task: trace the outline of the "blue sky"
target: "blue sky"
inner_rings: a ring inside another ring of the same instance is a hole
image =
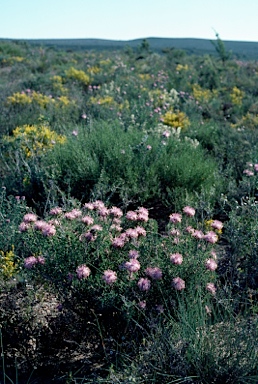
[[[218,32],[222,40],[258,41],[258,0],[0,0],[0,38],[24,39],[51,38],[98,38],[118,40],[127,40],[150,37],[182,37],[216,39],[214,30]]]

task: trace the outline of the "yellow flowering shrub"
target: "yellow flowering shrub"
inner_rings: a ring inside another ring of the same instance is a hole
[[[186,128],[190,125],[190,121],[189,120],[185,113],[183,112],[177,111],[179,112],[167,111],[163,117],[163,124],[170,126],[174,128],[178,128],[180,127],[182,129]]]
[[[66,95],[68,92],[68,90],[64,87],[63,82],[63,78],[60,76],[56,75],[51,78],[51,79],[53,83],[53,89],[58,92],[60,92],[61,95]]]
[[[58,103],[60,107],[62,107],[69,106],[72,102],[67,98],[69,97],[62,95],[64,96],[60,96],[57,100]],[[56,106],[58,106],[57,104]]]
[[[90,102],[93,104],[97,104],[101,105],[108,104],[114,104],[115,102],[112,96],[106,96],[104,97],[92,97],[90,98]]]
[[[17,272],[18,268],[18,264],[15,260],[14,247],[12,244],[12,248],[10,251],[4,252],[1,249],[0,252],[0,276],[5,279],[11,278]]]
[[[93,66],[87,69],[88,74],[89,73],[95,75],[93,74],[97,74],[102,71],[101,70],[100,68],[96,66]]]
[[[189,68],[187,64],[183,65],[182,64],[178,64],[176,68],[176,71],[180,72],[181,71],[187,71]]]
[[[17,63],[23,62],[26,59],[23,57],[17,56],[13,56],[2,60],[3,63],[10,65]]]
[[[144,81],[147,81],[151,79],[151,78],[150,74],[138,74],[139,78]]]
[[[193,96],[197,101],[202,102],[208,102],[212,99],[218,95],[218,92],[215,90],[212,91],[208,89],[205,89],[201,88],[199,84],[195,84],[192,86],[193,90]]]
[[[45,108],[50,104],[56,103],[54,99],[50,97],[37,92],[35,92],[33,91],[31,96],[32,102],[33,102],[38,105],[42,108]]]
[[[73,66],[66,71],[66,76],[71,79],[78,80],[76,81],[80,82],[85,85],[89,85],[90,81],[90,77],[84,71],[75,69]]]
[[[240,90],[240,89],[235,86],[232,91],[230,95],[230,97],[232,104],[239,106],[243,105],[242,104],[242,101],[244,96],[244,92]]]
[[[249,112],[244,116],[235,124],[231,124],[231,127],[239,129],[248,128],[254,129],[258,128],[258,114],[254,114]]]
[[[11,96],[7,97],[7,103],[10,104],[15,105],[19,104],[23,105],[27,105],[32,103],[32,98],[28,95],[24,93],[17,93],[19,92],[15,93]]]
[[[57,143],[63,144],[66,140],[65,136],[57,134],[56,132],[51,130],[48,125],[43,124],[38,125],[24,125],[20,127],[14,128],[12,137],[3,137],[7,142],[18,143],[20,147],[23,151],[27,158],[37,154],[40,154],[50,149]]]

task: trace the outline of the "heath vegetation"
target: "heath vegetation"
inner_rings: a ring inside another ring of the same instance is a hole
[[[189,56],[183,51],[169,48],[161,54],[153,53],[145,40],[136,50],[110,51],[65,51],[18,42],[0,42],[0,188],[0,346],[1,352],[0,379],[1,383],[139,383],[240,384],[258,382],[258,220],[258,61],[241,61],[228,53],[218,35],[215,44],[217,55]]]

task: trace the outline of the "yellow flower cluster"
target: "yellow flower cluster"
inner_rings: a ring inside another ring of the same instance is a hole
[[[66,76],[71,79],[73,79],[85,85],[89,85],[90,81],[90,77],[84,71],[75,69],[73,66],[66,71]]]
[[[47,125],[42,124],[40,125],[26,125],[19,127],[15,128],[13,132],[13,136],[9,137],[5,137],[6,142],[19,143],[20,148],[21,148],[25,154],[27,158],[37,154],[40,154],[45,151],[50,149],[57,143],[62,144],[66,142],[66,137],[62,135],[58,135],[56,132],[51,130]]]
[[[178,64],[176,68],[176,71],[180,72],[181,71],[187,71],[189,68],[187,64],[183,65],[182,64]]]
[[[105,59],[107,60],[102,60],[99,62],[100,66],[105,66],[110,64],[111,62],[111,60],[109,59]]]
[[[8,104],[17,105],[15,104],[27,105],[32,103],[32,98],[28,95],[24,93],[17,93],[19,92],[15,93],[11,96],[7,97],[7,102]]]
[[[230,95],[231,100],[232,104],[239,106],[243,105],[242,104],[242,101],[244,96],[244,92],[240,90],[240,89],[235,86],[232,91]]]
[[[0,276],[1,276],[6,279],[10,278],[17,272],[18,268],[18,263],[16,262],[15,261],[14,246],[12,246],[12,248],[10,251],[4,252],[1,249],[0,252]]]
[[[10,57],[5,59],[4,58],[2,62],[6,64],[12,65],[12,64],[21,62],[25,60],[25,58],[23,57],[17,56],[14,56]]]
[[[45,109],[50,105],[54,105],[56,108],[61,107],[67,106],[74,103],[74,102],[69,100],[67,96],[63,95],[55,99],[49,96],[47,96],[38,92],[33,91],[29,94],[21,93],[15,93],[7,98],[7,102],[8,104],[17,105],[22,105],[24,106],[33,103],[39,106],[40,108]],[[64,87],[63,90],[65,90]],[[55,83],[58,84],[60,83]]]
[[[179,112],[168,111],[163,117],[163,123],[174,128],[178,128],[180,127],[182,129],[187,128],[190,124],[190,122],[188,118],[185,114],[186,113],[182,112],[178,111]]]
[[[246,128],[255,129],[258,127],[258,115],[249,112],[244,116],[243,116],[241,120],[239,120],[236,124],[232,124],[230,125],[234,128],[242,129]]]
[[[95,75],[93,74],[97,74],[102,71],[101,70],[100,68],[96,66],[93,66],[89,68],[88,67],[87,72],[90,72],[88,73]]]
[[[106,104],[111,105],[109,104],[114,104],[115,102],[112,96],[106,96],[104,97],[92,97],[90,98],[90,102],[93,104],[97,104],[102,105]]]
[[[138,75],[141,80],[146,81],[150,80],[151,78],[150,74],[140,74]]]
[[[214,90],[212,91],[208,89],[202,89],[199,84],[194,84],[192,88],[193,88],[193,95],[195,99],[196,100],[200,102],[208,102],[212,99],[218,95],[218,92]]]
[[[53,84],[53,87],[55,91],[60,92],[61,95],[65,95],[69,92],[68,91],[63,85],[63,78],[61,76],[55,75],[57,76],[53,76],[51,80],[52,80]]]

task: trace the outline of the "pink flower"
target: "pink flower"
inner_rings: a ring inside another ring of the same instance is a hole
[[[92,203],[94,208],[94,209],[98,209],[105,208],[105,206],[104,202],[100,200],[97,200]]]
[[[82,214],[82,212],[81,211],[77,209],[73,209],[72,211],[65,213],[64,217],[67,219],[72,220],[73,220],[81,216]]]
[[[25,223],[29,223],[37,221],[37,215],[36,215],[32,213],[27,213],[29,214],[25,214],[23,218],[23,220]]]
[[[26,232],[30,227],[31,226],[27,223],[23,222],[19,225],[19,231],[22,232]]]
[[[195,230],[192,232],[192,236],[198,240],[200,240],[204,238],[204,235],[202,231],[200,230]]]
[[[172,280],[172,285],[175,289],[180,291],[181,290],[185,289],[185,281],[179,277],[177,277]]]
[[[147,150],[151,150],[152,149],[151,145],[147,145],[146,148]]]
[[[138,218],[138,216],[136,212],[134,211],[128,211],[126,215],[126,218],[131,221],[136,221]]]
[[[89,210],[93,210],[94,208],[94,207],[93,203],[85,203],[83,207]]]
[[[87,116],[86,114],[82,114],[81,116],[84,120],[85,118],[86,120]]]
[[[254,164],[254,169],[257,173],[258,169],[258,164]]]
[[[49,215],[58,215],[62,213],[62,209],[59,207],[55,207],[51,209],[49,213],[51,214]]]
[[[149,219],[148,215],[147,215],[143,213],[138,213],[137,218],[138,221],[147,222]]]
[[[193,234],[195,231],[195,230],[192,226],[188,226],[188,228],[187,226],[185,230],[188,234],[189,233]]]
[[[148,216],[149,214],[149,213],[148,209],[147,209],[143,207],[139,207],[136,212],[139,214],[141,214],[145,216]]]
[[[164,131],[162,135],[164,137],[168,138],[170,136],[170,132],[168,131]]]
[[[146,307],[146,301],[141,301],[138,303],[138,307],[141,309],[145,309]]]
[[[130,250],[129,253],[129,255],[128,255],[130,259],[137,259],[139,256],[139,252],[136,250]]]
[[[135,230],[138,234],[140,236],[146,237],[146,231],[143,227],[139,226],[138,225],[135,229]]]
[[[151,285],[151,283],[149,279],[145,278],[140,278],[137,284],[140,290],[143,291],[148,291],[150,289]]]
[[[38,256],[37,258],[37,262],[42,265],[46,264],[45,263],[45,258],[42,256]]]
[[[83,279],[88,278],[91,272],[89,268],[85,265],[84,264],[79,266],[78,266],[76,270],[76,272],[78,279]]]
[[[195,209],[189,206],[187,206],[183,208],[183,211],[187,216],[192,217],[195,215]]]
[[[93,225],[90,229],[90,231],[94,233],[98,231],[102,231],[103,230],[102,226],[101,226],[97,224]]]
[[[119,218],[123,216],[123,213],[121,209],[117,207],[114,206],[110,208],[109,212],[111,216]]]
[[[254,174],[254,172],[249,170],[250,169],[246,169],[242,172],[248,176],[253,176]]]
[[[129,238],[136,239],[138,238],[138,234],[137,230],[132,228],[128,228],[125,232],[127,237]]]
[[[34,256],[31,256],[24,259],[24,267],[27,269],[31,269],[34,265],[38,263],[38,259]]]
[[[212,231],[211,231],[207,233],[206,233],[203,238],[208,242],[213,244],[217,242],[218,241],[218,237],[216,233]]]
[[[103,217],[104,218],[108,216],[109,212],[108,208],[104,207],[102,207],[98,209],[98,212],[99,216]]]
[[[106,284],[110,285],[114,283],[117,279],[117,275],[116,272],[115,272],[111,270],[108,270],[104,271],[103,277],[102,277]]]
[[[84,218],[83,216],[81,220],[84,224],[88,225],[92,225],[94,221],[92,217],[90,216],[84,216]]]
[[[77,137],[78,135],[78,130],[73,130],[72,133],[73,136]]]
[[[156,267],[148,267],[145,271],[146,275],[150,277],[155,280],[159,280],[162,279],[162,272],[160,268]]]
[[[169,232],[170,235],[175,236],[179,236],[180,235],[180,231],[174,228]]]
[[[214,260],[218,259],[217,258],[217,255],[215,251],[213,249],[210,253]]]
[[[173,264],[177,265],[181,265],[183,260],[183,258],[181,254],[179,253],[174,253],[176,254],[171,254],[170,256],[170,260]]]
[[[43,235],[48,237],[53,236],[56,234],[56,229],[53,225],[49,224],[48,224],[42,229],[42,233]]]
[[[117,238],[114,238],[112,242],[112,246],[115,248],[123,248],[125,244],[125,240],[124,239],[120,237],[115,237]]]
[[[46,221],[42,220],[36,220],[38,221],[34,222],[34,229],[42,231],[48,224]]]
[[[211,222],[211,227],[215,229],[220,230],[223,228],[223,223],[221,221],[217,220],[213,220],[212,224]]]
[[[212,283],[207,283],[206,288],[208,291],[214,295],[216,294],[216,288],[214,284]]]
[[[214,259],[209,259],[207,260],[205,265],[207,269],[211,271],[215,271],[217,268],[217,264]]]
[[[169,221],[175,224],[178,223],[180,223],[182,220],[182,215],[178,213],[174,213],[169,216]]]
[[[129,261],[125,262],[123,266],[124,266],[124,268],[128,270],[130,272],[137,272],[140,268],[141,266],[138,260],[136,259],[132,259]]]

